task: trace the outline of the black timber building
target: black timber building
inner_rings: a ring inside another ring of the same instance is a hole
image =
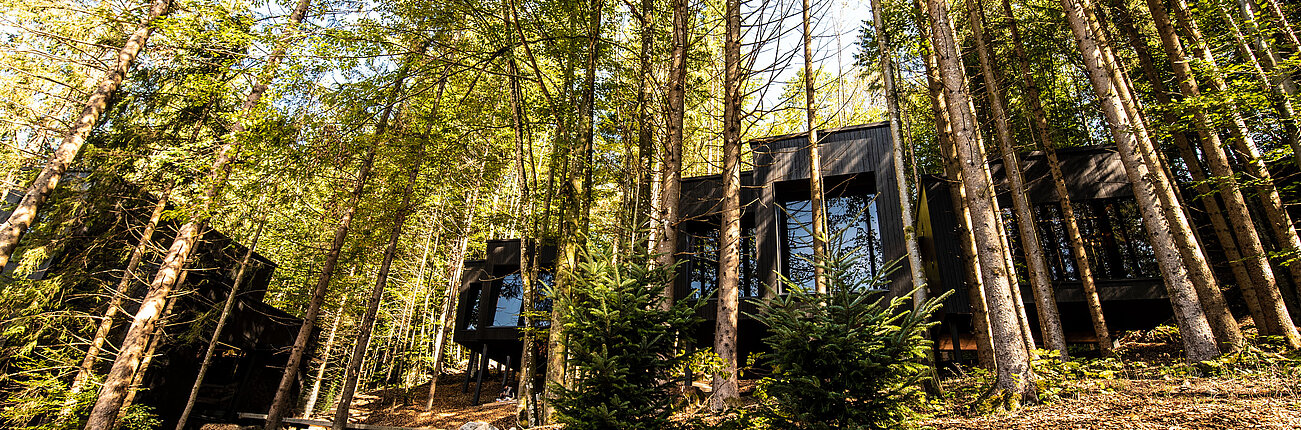
[[[764,328],[745,314],[756,312],[755,301],[784,293],[779,275],[790,279],[796,287],[811,288],[811,259],[808,144],[804,133],[753,140],[752,170],[742,173],[743,235],[740,294],[742,314],[738,342],[741,357],[760,349]],[[853,253],[852,274],[879,279],[879,289],[899,295],[912,290],[888,123],[882,122],[819,132],[829,229],[835,234],[830,248]],[[1169,307],[1125,173],[1114,150],[1103,148],[1059,150],[1069,189],[1088,242],[1109,323],[1118,329],[1149,327],[1170,317]],[[488,241],[487,259],[466,262],[454,340],[472,351],[485,351],[497,362],[519,361],[518,297],[503,297],[501,291],[517,291],[519,240]],[[922,178],[915,216],[931,296],[955,289],[941,311],[936,348],[952,352],[954,345],[973,351],[967,286],[963,274],[967,264],[958,247],[958,230],[947,179],[931,176]],[[675,287],[676,300],[715,294],[723,178],[714,175],[683,178],[678,247],[679,270]],[[1041,153],[1024,155],[1024,173],[1046,253],[1069,340],[1082,343],[1094,342],[1070,251],[1064,239],[1056,194]],[[1013,222],[1001,161],[990,162],[1005,222]],[[711,346],[716,308],[712,298],[701,310],[706,321],[697,332],[696,346]],[[1022,267],[1016,227],[1008,223],[1012,253]],[[1023,298],[1033,319],[1033,301],[1022,269]],[[554,260],[554,251],[544,247],[540,262],[548,268]]]
[[[234,422],[239,412],[264,412],[273,398],[302,320],[263,301],[277,265],[266,257],[254,252],[197,400],[190,423],[194,428],[206,422]],[[174,426],[188,398],[218,316],[232,288],[241,261],[248,248],[222,232],[209,229],[195,247],[168,305],[168,323],[162,328],[156,352],[142,379],[134,403],[152,406],[164,426]],[[148,221],[155,197],[128,186],[121,192],[128,195],[115,210],[101,212],[88,211],[80,228],[72,230],[65,250],[51,255],[24,277],[35,282],[79,267],[97,277],[87,283],[116,287],[126,259],[139,239],[138,228]],[[161,254],[148,253],[135,270],[136,280],[126,295],[139,299],[162,262]],[[139,305],[137,300],[126,300],[108,337],[110,343],[120,343]],[[167,249],[181,224],[175,220],[161,220],[149,242],[153,249]],[[104,311],[102,302],[71,300],[69,305],[93,315]],[[20,192],[8,191],[0,217],[5,217],[22,196]],[[112,364],[113,354],[104,353],[96,369],[102,373]],[[0,273],[0,277],[12,276],[16,260]]]

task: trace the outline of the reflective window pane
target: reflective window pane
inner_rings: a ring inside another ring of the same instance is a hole
[[[481,290],[479,284],[475,283],[467,290],[465,298],[470,302],[463,329],[468,330],[476,330],[479,322],[479,314]]]
[[[875,194],[861,194],[827,198],[824,202],[827,214],[828,236],[827,255],[847,258],[849,263],[844,274],[849,279],[877,279],[884,276],[884,261]],[[798,200],[781,203],[778,216],[782,221],[784,273],[793,284],[806,291],[812,291],[814,287],[813,275],[814,271],[812,237],[812,206],[810,200]]]
[[[523,299],[523,282],[519,273],[513,273],[503,278],[495,298],[496,302],[493,319],[491,327],[516,327],[522,325],[522,317],[519,315]]]

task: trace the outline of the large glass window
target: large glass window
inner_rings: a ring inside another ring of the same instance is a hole
[[[709,295],[717,291],[720,248],[719,229],[710,227],[692,232],[688,240],[690,252],[687,263],[687,270],[691,295],[698,297]],[[756,250],[753,227],[743,227],[742,232],[740,273],[738,292],[741,297],[758,297],[760,290],[757,272]]]
[[[884,261],[875,194],[851,194],[838,196],[829,196],[824,200],[827,214],[828,236],[827,250],[829,256],[847,258],[849,262],[845,275],[851,279],[876,279],[885,275]],[[813,273],[812,206],[809,200],[783,201],[777,211],[781,222],[783,272],[793,284],[808,292],[814,289]]]
[[[500,282],[497,292],[494,296],[496,301],[493,320],[491,327],[517,327],[523,325],[523,318],[520,314],[523,298],[523,280],[518,272],[505,276]]]
[[[1073,205],[1075,216],[1096,279],[1127,279],[1159,277],[1155,256],[1142,223],[1142,219],[1134,200],[1126,198],[1075,201]],[[1056,202],[1036,206],[1037,229],[1049,268],[1051,278],[1055,281],[1078,281],[1079,275],[1060,208]],[[1009,234],[1016,235],[1015,229],[1009,229]],[[1017,259],[1022,257],[1018,249]]]

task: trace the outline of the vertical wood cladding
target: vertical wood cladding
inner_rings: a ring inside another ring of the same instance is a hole
[[[904,265],[905,248],[899,196],[896,188],[888,123],[882,122],[819,132],[824,176],[829,178],[848,175],[868,175],[872,181],[854,181],[873,189],[849,189],[850,193],[860,192],[876,194],[876,201],[884,262],[896,264],[890,278],[890,290],[898,295],[910,289],[911,277]],[[761,275],[770,295],[775,292],[782,259],[780,243],[780,195],[776,185],[787,182],[808,180],[810,162],[807,138],[803,133],[751,141],[754,151],[754,182],[759,189],[759,197],[753,208],[747,208],[754,213]]]

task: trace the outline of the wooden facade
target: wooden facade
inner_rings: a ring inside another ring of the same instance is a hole
[[[1109,327],[1116,330],[1149,328],[1171,317],[1170,306],[1143,228],[1130,185],[1114,147],[1085,147],[1058,150],[1062,171],[1092,262],[1097,287]],[[964,281],[969,262],[960,253],[958,218],[953,206],[949,180],[937,175],[922,178],[918,230],[929,283],[954,292],[939,315],[946,335],[937,337],[940,350],[951,349],[956,337],[966,338],[971,329],[968,284]],[[1033,152],[1022,156],[1026,192],[1036,216],[1036,229],[1049,266],[1055,296],[1068,342],[1094,342],[1082,286],[1073,268],[1075,264],[1060,216],[1059,199],[1042,152]],[[1037,327],[1036,313],[1022,254],[1003,164],[1000,159],[989,163],[1019,279],[1031,324]],[[974,343],[961,341],[962,349],[974,349]]]
[[[1118,329],[1150,327],[1170,316],[1161,278],[1145,259],[1146,241],[1128,181],[1114,149],[1081,148],[1058,151],[1071,195],[1095,257],[1095,273],[1110,325]],[[799,204],[808,199],[809,157],[806,136],[798,134],[752,140],[752,170],[742,173],[743,228],[740,323],[738,345],[742,356],[760,349],[765,329],[750,318],[759,300],[784,293],[782,277],[797,278],[799,233],[792,230],[801,222]],[[829,214],[838,198],[858,198],[857,215],[842,210],[831,226],[848,225],[869,236],[869,252],[855,255],[854,260],[868,259],[879,289],[890,294],[906,294],[911,288],[888,123],[874,123],[819,132]],[[952,340],[970,335],[970,312],[956,220],[947,179],[928,175],[919,186],[916,220],[931,296],[954,289],[939,316],[943,326],[936,330],[960,336],[940,336],[940,348],[972,344]],[[714,175],[683,178],[675,300],[709,297],[700,314],[706,321],[697,331],[696,346],[712,346],[716,304],[717,256],[722,194],[722,177]],[[492,327],[489,314],[471,311],[472,303],[495,304],[502,279],[518,270],[518,240],[488,242],[488,259],[467,262],[458,315],[456,341],[474,350],[483,350],[500,363],[520,348],[518,327]],[[1057,196],[1042,153],[1028,153],[1023,158],[1027,191],[1040,219],[1035,220],[1047,239],[1057,298],[1071,341],[1089,342],[1091,333],[1080,282],[1072,278],[1074,262],[1062,236]],[[1022,261],[1002,164],[998,159],[989,163],[1017,262]],[[1023,299],[1033,307],[1031,291],[1023,284]],[[542,260],[548,268],[555,253],[546,251]],[[472,314],[478,318],[472,328],[468,319]]]
[[[263,411],[273,399],[281,374],[303,320],[263,302],[277,264],[254,252],[208,374],[200,391],[191,422],[199,425],[205,422],[233,422],[238,412]],[[249,248],[219,231],[208,230],[192,252],[175,298],[171,299],[168,323],[163,329],[163,339],[146,372],[135,402],[152,406],[165,427],[174,425],[187,401],[218,315],[231,291],[240,262]],[[66,270],[68,265],[97,264],[87,272],[96,273],[96,284],[115,286],[125,264],[123,256],[128,255],[138,240],[138,233],[123,226],[140,226],[146,223],[156,197],[136,191],[138,198],[122,206],[121,212],[108,212],[85,218],[83,227],[68,238],[70,250],[87,249],[79,245],[98,239],[109,244],[95,250],[111,253],[114,257],[72,261],[75,251],[54,254],[26,276],[28,280],[38,281]],[[153,249],[167,249],[181,224],[175,219],[161,221],[151,239]],[[122,339],[139,303],[129,300],[124,303],[124,314],[109,335],[109,339]],[[136,269],[136,275],[147,280],[158,270],[163,256],[151,252]],[[73,302],[69,304],[90,313],[103,312],[100,302]],[[131,294],[143,296],[143,281],[137,281]],[[8,201],[13,204],[19,194],[10,191]],[[110,354],[107,361],[101,360],[101,371],[112,361]]]

